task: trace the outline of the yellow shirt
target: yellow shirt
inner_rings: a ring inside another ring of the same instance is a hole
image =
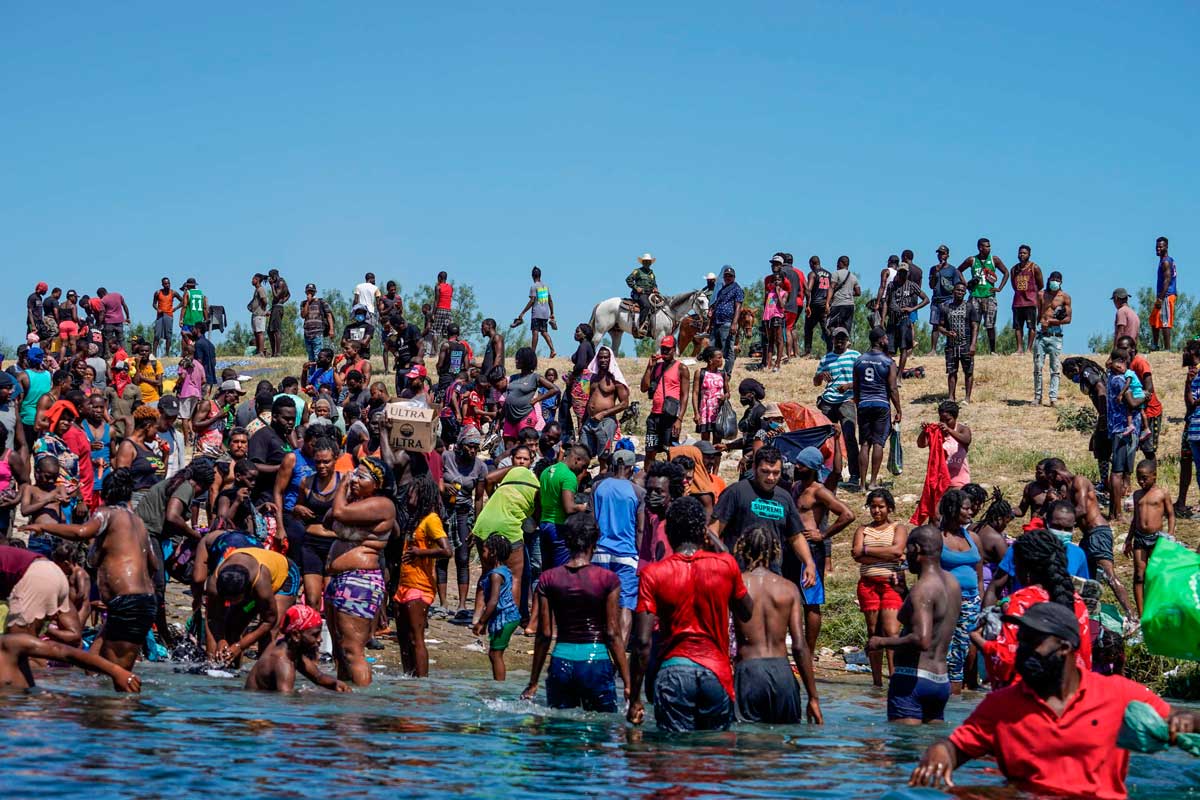
[[[283,586],[288,577],[289,567],[287,558],[279,553],[262,548],[242,548],[231,552],[230,556],[240,554],[249,555],[260,565],[266,567],[271,577],[272,590],[277,593]]]
[[[149,361],[145,366],[138,367],[137,374],[145,379],[153,381],[160,381],[162,377],[163,373],[161,362],[157,360]],[[154,385],[142,383],[137,385],[142,394],[142,401],[146,404],[156,403],[160,400],[161,396],[159,392]]]
[[[426,556],[415,558],[401,567],[400,581],[402,588],[413,589],[429,595],[435,594],[435,561],[433,557]],[[435,513],[430,513],[418,524],[411,537],[408,546],[421,549],[429,549],[435,546],[438,540],[447,537],[440,517]]]

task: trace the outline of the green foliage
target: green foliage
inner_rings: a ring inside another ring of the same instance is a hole
[[[282,337],[282,355],[286,357],[301,357],[305,355],[302,331],[299,320],[298,304],[290,302],[285,304],[281,323]],[[253,353],[255,342],[251,329],[241,321],[237,321],[226,331],[223,340],[215,346],[219,355],[238,357]]]
[[[818,640],[818,646],[831,648],[835,650],[848,646],[865,647],[867,639],[866,623],[863,615],[857,604],[855,589],[856,582],[831,579],[826,585],[826,602],[822,610],[822,627]]]
[[[1172,340],[1172,351],[1179,351],[1183,343],[1200,334],[1200,306],[1189,295],[1180,293],[1177,297],[1175,312],[1176,323]],[[1140,350],[1148,351],[1153,340],[1149,320],[1157,297],[1152,287],[1143,286],[1134,290],[1129,302],[1130,307],[1137,313],[1140,324],[1138,338]],[[1111,330],[1092,334],[1088,340],[1089,350],[1094,353],[1110,353],[1115,342]]]
[[[1098,413],[1092,405],[1077,407],[1061,406],[1057,407],[1057,430],[1064,431],[1072,430],[1089,436],[1096,426],[1098,418]]]
[[[1200,700],[1200,664],[1186,662],[1150,653],[1143,643],[1126,648],[1125,676],[1149,687],[1157,693],[1174,698],[1193,701]]]

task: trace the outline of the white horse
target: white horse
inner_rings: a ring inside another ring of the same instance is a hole
[[[703,318],[708,314],[708,301],[706,295],[699,289],[671,296],[664,296],[664,304],[649,315],[647,322],[648,336],[652,336],[657,343],[675,330],[681,320],[693,311]],[[594,307],[590,322],[593,329],[593,344],[598,347],[605,334],[610,335],[613,352],[619,352],[622,334],[635,332],[638,311],[621,307],[626,298],[614,297],[601,302]]]

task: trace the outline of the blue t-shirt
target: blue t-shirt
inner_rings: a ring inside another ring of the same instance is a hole
[[[1067,566],[1068,572],[1072,577],[1078,577],[1085,580],[1091,579],[1090,572],[1088,568],[1086,555],[1080,546],[1073,543],[1066,543]],[[1015,591],[1021,588],[1021,584],[1015,573],[1015,563],[1014,548],[1010,547],[998,566],[999,570],[1004,572],[1010,576],[1009,590]]]
[[[833,404],[840,404],[853,397],[852,389],[845,391],[839,391],[835,387],[841,384],[851,384],[853,380],[854,365],[862,354],[858,351],[849,348],[839,355],[830,350],[822,358],[818,365],[817,374],[828,373],[832,378],[821,395],[821,399]]]
[[[1162,265],[1164,261],[1168,266],[1169,277],[1167,286],[1166,295],[1173,295],[1177,294],[1177,272],[1174,258],[1167,256],[1160,259],[1159,270],[1156,281],[1157,287],[1157,295],[1161,297],[1164,293],[1163,288]]]
[[[953,287],[960,283],[964,283],[961,273],[954,266],[947,264],[946,268],[938,269],[934,268],[932,293],[934,306],[951,298],[953,294]]]
[[[1190,382],[1189,389],[1193,403],[1193,409],[1188,418],[1187,425],[1187,437],[1188,441],[1200,441],[1200,373]]]
[[[637,559],[638,553],[636,536],[639,501],[637,489],[631,481],[611,476],[599,482],[593,493],[594,511],[600,533],[595,552],[621,557]]]
[[[859,390],[858,408],[877,407],[889,407],[888,381],[893,361],[885,352],[869,351],[857,359],[853,367],[853,376]]]
[[[1122,435],[1131,422],[1135,439],[1140,433],[1142,416],[1117,398],[1125,391],[1125,384],[1128,379],[1131,395],[1136,399],[1144,398],[1144,391],[1140,381],[1132,370],[1128,370],[1122,375],[1113,375],[1109,373],[1107,381],[1107,429],[1110,437]]]
[[[311,385],[318,394],[324,389],[329,392],[331,396],[335,394],[336,390],[334,374],[332,367],[324,369],[314,366],[311,370],[308,379],[308,384]]]
[[[719,286],[714,294],[712,305],[714,320],[715,324],[724,324],[733,322],[733,316],[735,305],[744,302],[744,291],[736,282]]]

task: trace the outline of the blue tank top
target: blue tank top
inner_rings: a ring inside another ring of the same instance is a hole
[[[295,454],[296,458],[290,481],[283,495],[285,511],[290,511],[295,507],[300,495],[302,482],[306,477],[313,475],[315,471],[303,453],[297,450]]]
[[[520,620],[520,612],[515,602],[513,594],[513,575],[506,565],[501,564],[493,570],[486,573],[480,578],[479,587],[483,594],[486,602],[488,598],[490,577],[493,573],[501,575],[502,580],[496,610],[488,622],[487,629],[490,635],[497,633],[511,622]]]
[[[868,351],[860,356],[854,364],[854,379],[859,388],[859,397],[858,408],[874,407],[889,407],[888,381],[891,368],[894,362],[886,353],[874,351]]]
[[[964,597],[979,594],[978,575],[974,566],[981,560],[979,552],[966,528],[963,528],[963,535],[967,541],[970,548],[966,551],[956,551],[943,547],[941,559],[941,567],[952,574],[958,580]]]
[[[1163,295],[1163,282],[1161,270],[1162,262],[1166,262],[1168,266],[1169,277],[1165,295],[1177,295],[1177,271],[1174,259],[1168,256],[1160,259],[1159,270],[1157,277],[1157,295]]]

